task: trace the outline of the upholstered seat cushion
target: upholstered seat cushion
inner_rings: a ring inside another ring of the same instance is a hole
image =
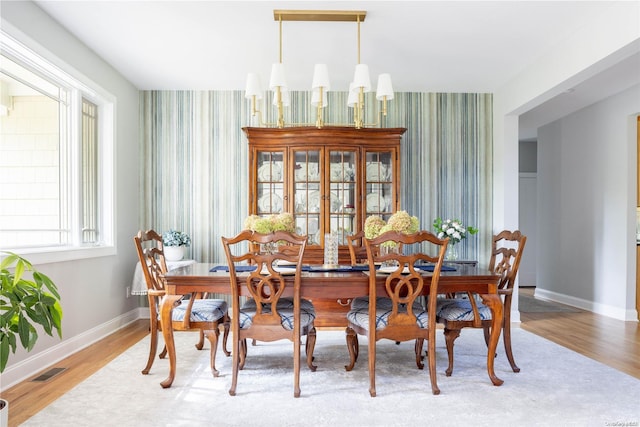
[[[368,317],[369,297],[359,297],[352,300],[351,309],[347,314],[347,319],[352,323],[368,331]],[[392,311],[393,304],[390,298],[384,297],[376,297],[376,329],[381,329],[387,326],[389,317]],[[427,312],[417,300],[413,305],[413,312],[416,317],[416,323],[420,328],[428,328],[428,316]],[[406,306],[401,306],[398,311],[406,313]]]
[[[361,296],[353,299],[351,305],[351,309],[354,310],[364,308],[368,308],[369,302],[369,296]],[[391,300],[386,297],[376,297],[376,304],[377,308],[384,308],[391,309],[392,307]]]
[[[277,309],[281,319],[282,326],[287,330],[293,330],[293,323],[294,319],[293,312],[294,306],[292,298],[281,298],[278,302]],[[243,305],[240,310],[240,328],[245,329],[251,327],[252,320],[256,313],[256,303],[254,299],[248,299]],[[302,329],[312,323],[316,317],[314,305],[309,300],[301,299],[300,306],[300,322]],[[263,307],[263,313],[270,313],[272,308],[268,304]]]
[[[438,299],[437,303],[436,314],[437,318],[439,318],[451,321],[470,321],[474,320],[474,314],[470,300],[466,298],[455,298],[451,299]],[[477,304],[479,314],[481,320],[490,320],[492,316],[490,308],[479,302]]]
[[[228,306],[226,301],[219,299],[196,299],[193,304],[190,317],[190,322],[212,322],[220,319],[228,312]],[[172,321],[183,321],[189,301],[187,300],[183,300],[180,305],[172,310]]]

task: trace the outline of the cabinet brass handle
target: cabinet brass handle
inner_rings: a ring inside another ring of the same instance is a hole
[[[350,306],[352,299],[347,299],[346,302],[342,302],[342,299],[338,299],[337,302],[340,305],[344,307]]]

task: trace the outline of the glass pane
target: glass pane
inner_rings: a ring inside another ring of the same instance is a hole
[[[283,164],[283,152],[260,152],[258,155],[258,170],[257,174],[258,182],[283,182],[284,177]]]
[[[367,158],[366,165],[366,178],[367,182],[390,182],[393,176],[392,163],[392,153],[388,152],[367,152],[366,157]]]
[[[66,174],[70,166],[64,163],[66,146],[63,141],[65,110],[65,105],[49,96],[50,85],[42,89],[28,86],[2,72],[1,89],[4,107],[0,116],[0,204],[2,208],[0,215],[0,246],[7,248],[54,246],[70,243],[70,225],[67,221],[70,196],[67,191]],[[28,70],[11,68],[12,73],[21,74],[25,80],[32,75]],[[14,62],[5,62],[3,57],[2,67],[10,65],[15,66]],[[32,84],[42,81],[34,77]]]
[[[258,180],[257,187],[257,212],[261,215],[277,214],[284,211],[284,183],[283,152],[258,152],[258,167],[257,176]]]
[[[350,235],[356,232],[356,209],[355,211],[357,193],[356,172],[356,153],[353,151],[331,151],[329,155],[330,160],[329,171],[330,175],[329,179],[330,183],[329,200],[330,232],[337,234],[340,245],[346,245],[346,236]]]
[[[320,218],[320,213],[322,209],[322,201],[320,177],[320,151],[316,150],[301,150],[294,152],[294,200],[295,208],[294,217],[296,218],[297,232],[302,235],[308,235],[308,245],[315,245],[320,244],[321,225]]]
[[[98,243],[99,235],[98,182],[98,109],[96,105],[84,99],[82,101],[82,130],[81,147],[82,163],[81,198],[82,210],[81,225],[82,233],[81,238],[83,243]]]
[[[316,151],[295,151],[295,172],[294,174],[296,182],[319,182],[320,178],[319,168],[320,168],[319,156],[319,151],[315,150]]]
[[[365,197],[366,215],[378,215],[386,220],[394,212],[394,203],[393,186],[392,182],[393,178],[393,173],[392,152],[366,152],[366,166],[365,174],[366,182],[365,189],[366,195]]]

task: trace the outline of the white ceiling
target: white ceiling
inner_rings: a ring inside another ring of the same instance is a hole
[[[361,26],[361,62],[369,65],[373,81],[379,73],[390,72],[395,91],[454,92],[494,92],[532,64],[556,43],[574,33],[613,5],[607,1],[313,1],[35,1],[38,5],[110,64],[141,90],[243,90],[247,72],[257,72],[266,86],[271,64],[278,61],[279,28],[273,17],[273,9],[364,10],[368,14]],[[347,90],[357,59],[357,24],[352,22],[283,22],[283,61],[286,66],[290,87],[294,90],[309,89],[314,62],[328,63],[333,90]],[[606,88],[611,79],[600,79],[595,86],[600,97],[606,92],[615,93],[640,81],[640,61],[625,63],[625,87]],[[567,113],[545,111],[540,117],[555,116]],[[529,124],[535,126],[538,120],[530,114]],[[581,90],[590,89],[586,81]]]

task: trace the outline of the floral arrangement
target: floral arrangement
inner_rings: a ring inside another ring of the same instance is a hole
[[[295,219],[291,213],[280,213],[264,217],[257,215],[251,215],[246,218],[244,222],[244,229],[251,230],[256,232],[265,234],[277,231],[283,231],[294,232],[296,228],[295,225]]]
[[[450,241],[450,245],[454,245],[467,237],[467,233],[472,235],[477,233],[479,230],[471,226],[465,227],[460,220],[456,219],[451,220],[451,219],[442,220],[441,218],[436,218],[433,223],[433,226],[437,234],[438,238],[442,239],[449,236]]]
[[[416,233],[419,229],[419,221],[417,217],[411,216],[405,211],[396,211],[386,223],[381,217],[374,215],[367,217],[364,228],[366,238],[371,239],[376,237],[388,231],[396,231],[408,234]]]
[[[168,231],[163,233],[163,246],[190,246],[191,240],[189,235],[183,232],[171,229]]]

